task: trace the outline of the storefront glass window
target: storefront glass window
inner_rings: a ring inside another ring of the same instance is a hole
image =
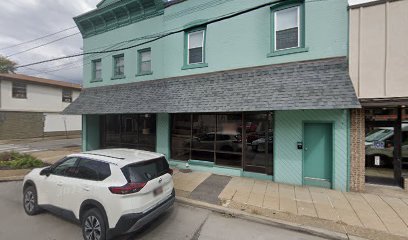
[[[104,148],[114,148],[118,147],[138,149],[142,150],[155,151],[156,139],[156,116],[153,114],[125,114],[123,115],[111,115],[101,116],[102,129],[101,134],[101,146]]]
[[[230,166],[241,167],[242,163],[242,125],[242,114],[226,114],[224,115],[217,115],[217,129],[215,138],[216,146],[216,165],[225,165]]]
[[[191,127],[191,114],[173,114],[172,117],[171,141],[171,146],[172,159],[183,160],[188,160],[190,157],[190,149]]]
[[[244,165],[245,170],[255,172],[272,174],[273,172],[273,113],[246,113],[245,116],[245,134],[246,142],[244,143],[245,149],[245,161]]]
[[[191,158],[195,160],[200,160],[214,162],[214,149],[216,126],[216,115],[206,114],[193,114],[192,128],[191,151]]]
[[[408,161],[403,150],[407,148],[406,144],[407,138],[408,124],[404,122],[404,109],[395,107],[393,108],[369,108],[365,110],[366,119],[365,123],[366,129],[365,128],[366,133],[365,144],[366,182],[378,184],[395,185],[399,185],[401,181],[400,182],[401,173],[404,174],[408,168],[406,165]]]
[[[246,171],[255,172],[272,175],[273,171],[273,112],[268,113],[234,113],[212,114],[172,114],[171,143],[171,159],[178,160],[197,160],[213,162],[216,165],[242,168]]]
[[[103,136],[104,142],[112,146],[112,147],[119,146],[120,146],[121,138],[121,131],[119,121],[120,123],[120,115],[107,115],[107,116],[103,118],[105,119],[104,124],[105,125],[103,130],[104,130]]]

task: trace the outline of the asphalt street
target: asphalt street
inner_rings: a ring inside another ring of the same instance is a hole
[[[259,240],[265,239],[272,240],[296,240],[322,239],[315,236],[308,235],[304,233],[282,229],[241,219],[224,216],[204,209],[178,204],[176,203],[174,207],[165,213],[152,223],[139,232],[129,236],[122,236],[117,240],[131,240],[142,239],[157,240],[161,239],[172,240],[211,240],[215,239],[228,240],[254,239]],[[59,217],[46,212],[35,216],[29,216],[25,214],[22,205],[22,189],[21,182],[2,182],[0,186],[0,239],[9,240],[15,239],[22,240],[26,239],[35,240],[78,240],[82,239],[80,226],[65,220]]]

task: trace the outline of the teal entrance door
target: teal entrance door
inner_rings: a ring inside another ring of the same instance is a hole
[[[333,156],[332,123],[304,123],[304,152],[303,175],[303,183],[306,185],[310,185],[328,188],[332,188],[332,168]]]

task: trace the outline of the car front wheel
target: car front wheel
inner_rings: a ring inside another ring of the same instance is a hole
[[[40,208],[38,205],[37,198],[37,193],[35,187],[31,186],[28,186],[24,191],[23,201],[24,207],[25,212],[29,215],[35,215],[39,213],[41,209]]]
[[[96,209],[89,209],[84,215],[82,219],[81,225],[82,225],[83,236],[85,240],[106,240],[106,228],[104,220],[101,213]]]

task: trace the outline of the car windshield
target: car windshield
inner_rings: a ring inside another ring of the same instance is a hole
[[[149,160],[144,162],[128,165],[122,168],[122,171],[129,182],[136,182],[138,183],[143,182],[147,182],[158,177],[163,175],[168,172],[169,168],[169,166],[167,160],[163,157],[151,160]]]
[[[389,135],[389,134],[393,132],[393,130],[389,129],[375,129],[367,134],[366,138],[366,142],[371,142],[378,141]]]

